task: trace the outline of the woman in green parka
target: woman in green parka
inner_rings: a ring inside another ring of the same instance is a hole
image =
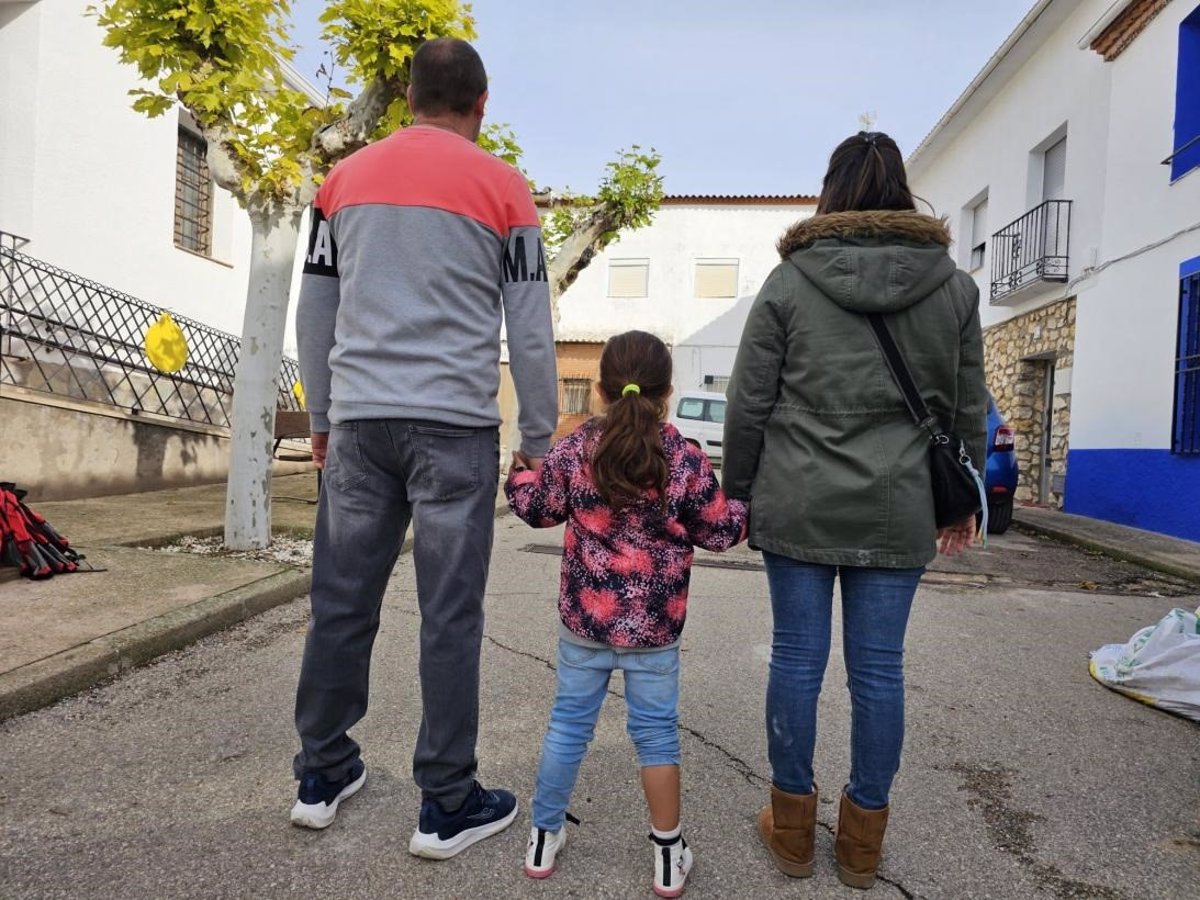
[[[763,552],[772,603],[774,629],[766,708],[768,745],[772,774],[771,802],[759,815],[759,831],[780,870],[795,877],[812,875],[817,799],[813,770],[817,704],[830,647],[833,584],[841,582],[844,651],[852,702],[851,770],[840,800],[835,852],[840,879],[851,886],[867,888],[875,881],[889,809],[889,792],[900,761],[904,727],[903,648],[909,612],[920,579],[939,549],[953,555],[975,539],[975,518],[938,532],[929,477],[929,434],[914,424],[864,313],[883,314],[931,411],[964,440],[973,460],[983,466],[987,406],[977,285],[957,268],[948,253],[951,238],[943,221],[916,212],[899,149],[891,137],[863,132],[845,141],[833,152],[816,215],[793,226],[779,241],[780,263],[765,282],[749,314],[730,384],[724,440],[724,489],[729,497],[752,501],[750,544]]]

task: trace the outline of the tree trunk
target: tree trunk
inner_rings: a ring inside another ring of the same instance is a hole
[[[556,329],[560,318],[558,304],[559,297],[574,283],[580,272],[588,266],[596,255],[609,243],[614,232],[614,220],[600,205],[586,217],[555,253],[548,266],[548,277],[552,300],[553,319]]]
[[[274,216],[251,212],[253,235],[248,291],[240,353],[235,376],[232,429],[225,523],[225,546],[239,550],[266,547],[270,541],[270,494],[271,462],[277,394],[293,267],[298,240],[301,210],[289,207]]]

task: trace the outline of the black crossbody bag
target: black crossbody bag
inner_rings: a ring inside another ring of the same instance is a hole
[[[986,519],[985,488],[963,441],[955,434],[945,431],[937,417],[930,411],[883,316],[879,314],[866,314],[867,319],[878,341],[888,368],[917,426],[931,435],[929,459],[936,525],[941,528],[957,524],[983,510]]]

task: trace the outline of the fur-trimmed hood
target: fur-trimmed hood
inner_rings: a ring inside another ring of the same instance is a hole
[[[795,265],[818,289],[838,305],[855,312],[894,312],[912,305],[930,295],[955,274],[956,267],[947,251],[952,239],[944,221],[921,213],[897,211],[865,211],[836,213],[813,216],[790,227],[776,244],[782,258]]]
[[[849,240],[865,238],[901,242],[937,244],[949,248],[951,237],[944,220],[915,212],[893,211],[852,211],[817,215],[793,224],[778,241],[777,248],[781,257],[785,259],[797,250],[805,248],[822,239]]]

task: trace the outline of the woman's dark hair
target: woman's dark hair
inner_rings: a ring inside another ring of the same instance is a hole
[[[601,421],[602,435],[591,461],[593,481],[606,504],[615,509],[639,502],[649,490],[656,490],[664,505],[669,472],[668,464],[661,440],[660,425],[667,412],[667,402],[671,391],[672,361],[668,348],[658,337],[642,331],[630,331],[610,338],[601,355],[599,390],[608,407]]]
[[[902,155],[894,139],[880,132],[860,132],[841,143],[833,152],[823,183],[816,214],[876,210],[916,210],[914,197],[909,188]]]

